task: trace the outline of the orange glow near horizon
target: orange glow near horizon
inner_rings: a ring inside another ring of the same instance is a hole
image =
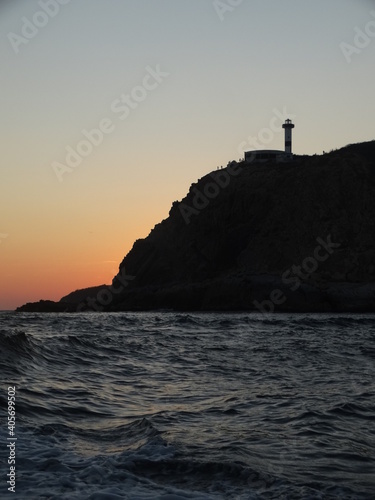
[[[9,253],[12,249],[11,237],[8,237],[1,250],[5,254],[0,264],[0,272],[2,276],[0,291],[0,310],[11,310],[27,302],[43,300],[58,300],[74,290],[102,284],[110,284],[113,277],[116,273],[119,265],[128,249],[122,245],[114,246],[110,254],[103,248],[93,248],[91,252],[83,252],[78,249],[71,252],[69,256],[63,256],[64,251],[62,247],[60,256],[48,256],[46,251],[28,256],[13,254],[7,258],[5,246],[9,244]],[[125,248],[122,253],[120,247]]]
[[[134,227],[129,230],[126,235],[112,228],[102,235],[87,231],[87,235],[83,235],[78,239],[74,234],[76,230],[72,229],[69,242],[69,232],[61,234],[50,232],[42,237],[36,230],[24,234],[22,240],[11,234],[1,240],[0,249],[0,273],[1,277],[0,296],[0,310],[12,310],[28,302],[35,302],[41,300],[52,300],[56,301],[75,290],[103,284],[111,284],[112,279],[118,271],[119,265],[132,246],[136,239],[147,236],[152,227],[143,220],[143,226]]]

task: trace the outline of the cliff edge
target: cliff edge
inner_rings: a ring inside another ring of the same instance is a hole
[[[296,311],[375,311],[375,258],[374,235],[375,205],[375,140],[367,143],[357,144],[320,156],[301,156],[288,163],[269,162],[248,164],[231,162],[227,168],[211,172],[192,185],[186,197],[179,202],[174,202],[167,219],[156,225],[147,238],[137,241],[122,262],[111,286],[100,287],[88,303],[84,293],[79,293],[79,310],[95,309],[93,299],[98,306],[96,310],[114,311],[168,309],[179,310],[223,310]]]

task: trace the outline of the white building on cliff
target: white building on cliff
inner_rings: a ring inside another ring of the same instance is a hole
[[[295,126],[290,119],[287,119],[283,125],[285,132],[285,151],[277,150],[257,150],[245,152],[245,163],[263,163],[269,161],[283,162],[287,162],[293,160],[292,145],[292,131]]]

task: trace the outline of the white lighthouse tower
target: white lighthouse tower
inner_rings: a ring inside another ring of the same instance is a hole
[[[283,125],[283,127],[285,130],[285,153],[291,154],[292,152],[292,130],[295,126],[290,119],[287,119]]]

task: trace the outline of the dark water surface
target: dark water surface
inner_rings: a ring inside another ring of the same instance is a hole
[[[1,399],[1,499],[90,499],[101,500],[124,499],[138,500],[213,499],[292,499],[375,498],[375,315],[294,315],[131,313],[107,314],[28,314],[0,313]],[[16,494],[7,491],[7,387],[16,385]]]

